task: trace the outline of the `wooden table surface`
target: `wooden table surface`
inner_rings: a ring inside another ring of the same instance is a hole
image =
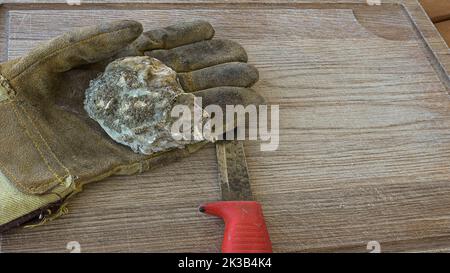
[[[260,81],[253,87],[272,104],[280,105],[280,143],[278,151],[261,152],[259,142],[246,142],[245,146],[253,191],[263,207],[275,252],[342,251],[367,251],[367,242],[378,241],[382,251],[450,251],[450,108],[449,91],[450,51],[416,0],[383,0],[381,6],[368,6],[365,1],[348,0],[344,1],[231,1],[224,3],[209,1],[158,1],[151,3],[140,1],[82,1],[81,6],[68,6],[63,0],[37,4],[35,0],[6,1],[0,8],[0,49],[3,59],[19,57],[40,42],[76,27],[113,19],[132,19],[141,21],[147,29],[164,26],[180,20],[199,18],[208,20],[216,27],[216,37],[238,40],[247,49],[250,61],[260,70]],[[105,251],[126,252],[172,252],[176,251],[215,252],[220,250],[223,225],[219,219],[208,217],[197,212],[197,207],[201,202],[219,200],[219,192],[214,147],[210,145],[190,157],[141,175],[126,177],[114,177],[86,187],[69,205],[70,213],[46,225],[33,229],[17,229],[1,235],[0,246],[2,252],[26,251],[65,252],[68,242],[78,241],[83,252]]]

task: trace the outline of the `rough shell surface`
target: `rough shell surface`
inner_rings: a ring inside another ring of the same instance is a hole
[[[129,57],[114,61],[108,65],[104,73],[91,82],[85,94],[85,109],[91,118],[97,121],[110,137],[117,142],[130,147],[133,151],[144,154],[150,154],[174,148],[182,148],[187,144],[199,141],[200,140],[175,140],[170,131],[174,120],[170,114],[175,103],[180,101],[187,102],[193,107],[193,95],[184,92],[177,80],[176,72],[155,58],[145,56],[141,57]],[[198,131],[194,124],[193,130]]]

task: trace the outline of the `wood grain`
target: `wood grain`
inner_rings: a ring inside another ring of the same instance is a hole
[[[448,96],[448,73],[450,52],[416,1],[383,1],[384,5],[371,7],[360,1],[298,1],[294,3],[268,3],[223,4],[192,2],[140,4],[91,4],[86,0],[79,8],[62,4],[6,4],[0,14],[0,28],[5,28],[0,45],[6,48],[9,59],[25,53],[38,43],[75,27],[113,19],[131,18],[143,22],[146,29],[163,26],[179,20],[200,18],[209,20],[216,29],[217,37],[237,40],[248,50],[249,60],[260,69],[260,80],[254,88],[266,97],[269,103],[280,105],[280,146],[276,152],[261,152],[259,142],[246,142],[246,151],[253,191],[262,204],[275,251],[366,251],[367,241],[378,240],[383,251],[449,251],[450,247],[450,102]],[[116,177],[88,186],[69,206],[69,214],[40,228],[10,231],[1,237],[1,252],[22,251],[65,252],[67,241],[79,241],[83,252],[107,251],[212,252],[219,251],[223,225],[220,221],[197,213],[196,208],[201,202],[217,200],[219,196],[214,149],[211,145],[191,157],[142,175],[129,177]]]

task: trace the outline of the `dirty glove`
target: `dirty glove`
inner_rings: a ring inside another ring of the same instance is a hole
[[[117,57],[144,54],[156,57],[178,72],[180,82],[186,92],[192,92],[203,97],[204,104],[258,104],[264,100],[249,88],[258,78],[257,70],[246,64],[247,56],[242,47],[236,43],[225,40],[211,40],[214,31],[210,24],[200,21],[178,24],[167,28],[150,31],[142,34],[142,25],[133,21],[120,21],[80,29],[60,36],[38,47],[25,56],[0,64],[0,231],[23,224],[37,221],[41,223],[61,214],[69,197],[80,191],[84,184],[102,179],[114,174],[127,175],[145,171],[155,166],[189,154],[201,147],[203,143],[190,145],[183,149],[176,149],[149,155],[135,153],[130,149],[111,140],[96,122],[89,118],[83,108],[84,92],[90,81],[102,71],[107,63]]]

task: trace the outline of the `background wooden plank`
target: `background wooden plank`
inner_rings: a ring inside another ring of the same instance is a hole
[[[280,148],[273,152],[260,152],[260,143],[248,142],[246,148],[253,189],[257,198],[263,204],[275,251],[366,251],[367,241],[378,240],[384,251],[405,251],[448,250],[450,196],[449,169],[450,137],[448,133],[450,125],[445,65],[438,61],[432,49],[439,48],[442,56],[447,54],[432,29],[417,24],[428,24],[421,16],[410,17],[421,10],[411,1],[405,1],[407,9],[396,5],[379,6],[318,4],[312,5],[205,5],[185,4],[177,6],[147,4],[130,8],[126,5],[73,8],[66,6],[36,6],[32,8],[9,6],[5,25],[8,30],[8,56],[12,58],[22,55],[40,42],[75,27],[113,19],[132,18],[140,21],[148,28],[164,26],[175,21],[198,18],[210,20],[217,31],[217,37],[234,39],[243,44],[249,54],[249,61],[259,68],[261,81],[254,87],[273,104],[280,104]],[[64,251],[68,241],[79,241],[83,251],[219,251],[222,224],[219,220],[198,214],[195,210],[199,203],[218,199],[217,173],[213,145],[191,157],[140,176],[111,178],[106,181],[88,186],[69,206],[71,213],[47,225],[31,230],[15,230],[4,234],[1,241],[2,251]]]

